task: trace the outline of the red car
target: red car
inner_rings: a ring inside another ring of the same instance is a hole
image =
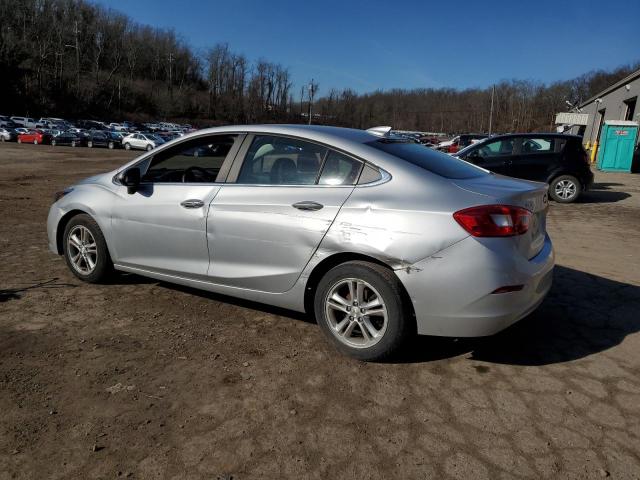
[[[17,140],[18,143],[27,143],[40,144],[51,143],[52,136],[40,130],[30,130],[29,132],[18,135]]]

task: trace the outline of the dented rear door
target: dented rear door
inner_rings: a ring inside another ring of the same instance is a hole
[[[208,274],[212,282],[248,289],[278,293],[287,291],[293,286],[334,220],[341,207],[354,189],[354,185],[336,186],[315,185],[303,186],[255,185],[225,184],[211,204],[207,224],[207,239],[209,248],[210,262]]]

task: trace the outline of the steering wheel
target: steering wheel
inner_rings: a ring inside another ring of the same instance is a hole
[[[192,166],[187,168],[184,172],[182,176],[182,182],[184,183],[192,181],[199,182],[214,182],[215,180],[209,172],[205,169],[201,167],[196,166]]]

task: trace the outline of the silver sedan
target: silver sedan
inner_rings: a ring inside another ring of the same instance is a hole
[[[367,131],[329,127],[254,125],[206,129],[170,142],[111,172],[89,178],[58,193],[50,211],[47,225],[51,251],[64,256],[71,271],[82,280],[98,283],[117,270],[313,314],[328,339],[342,352],[363,360],[381,360],[397,354],[412,334],[464,337],[492,335],[527,315],[541,303],[551,286],[555,254],[545,228],[547,208],[547,185],[499,176],[466,162],[391,135],[384,128]]]

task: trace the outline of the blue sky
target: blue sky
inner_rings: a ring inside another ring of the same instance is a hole
[[[610,69],[619,65],[640,60],[640,1],[609,2],[586,0],[516,0],[504,1],[476,0],[432,1],[266,0],[97,0],[100,4],[124,12],[138,22],[165,28],[172,28],[196,49],[204,49],[219,42],[227,42],[233,51],[244,54],[251,60],[262,58],[288,66],[297,89],[312,77],[319,83],[322,94],[330,88],[352,88],[359,92],[393,88],[444,87],[458,88],[485,87],[503,79],[537,80],[547,82],[572,78],[593,69]]]

